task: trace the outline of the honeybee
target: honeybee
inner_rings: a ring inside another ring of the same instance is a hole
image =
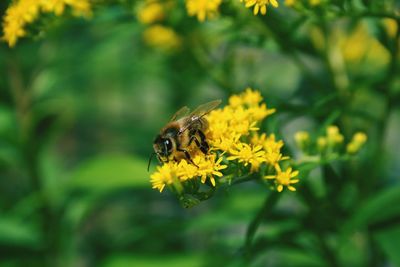
[[[184,158],[195,165],[192,160],[189,149],[193,142],[202,153],[207,154],[209,149],[209,145],[206,139],[205,132],[208,128],[208,122],[204,116],[217,107],[221,102],[221,100],[215,100],[201,105],[191,112],[189,108],[185,106],[177,111],[172,117],[165,127],[162,128],[160,132],[156,137],[153,143],[154,152],[149,159],[148,168],[149,169],[152,157],[155,153],[160,162],[167,162],[171,160],[177,161]]]

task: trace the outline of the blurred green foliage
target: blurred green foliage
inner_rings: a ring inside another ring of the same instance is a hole
[[[12,48],[0,43],[0,266],[23,266],[251,266],[400,266],[399,250],[400,244],[400,176],[400,140],[399,4],[395,1],[331,0],[321,6],[292,9],[284,6],[268,11],[266,16],[255,16],[241,4],[223,2],[219,19],[203,23],[186,16],[182,1],[171,11],[169,23],[184,40],[182,47],[173,53],[148,47],[140,37],[146,27],[137,22],[134,15],[135,1],[103,1],[96,6],[95,15],[91,20],[71,18],[44,18],[36,23],[39,29]],[[212,99],[224,99],[248,86],[260,89],[269,106],[277,108],[278,112],[263,128],[283,138],[286,150],[300,163],[303,157],[294,147],[293,133],[302,129],[321,134],[327,125],[337,124],[348,140],[357,129],[368,133],[368,142],[359,159],[345,163],[336,162],[326,165],[298,164],[301,180],[297,192],[284,194],[262,214],[264,200],[272,195],[254,183],[243,183],[217,193],[213,199],[185,211],[172,195],[151,190],[146,167],[154,136],[175,110],[184,105],[192,107]],[[252,242],[246,248],[246,233],[254,218],[259,218]],[[395,28],[394,36],[387,30],[382,18],[391,18]],[[351,48],[363,52],[359,58],[352,53],[346,60],[345,55]],[[355,38],[351,37],[361,22],[364,27]],[[8,3],[4,0],[0,5],[1,15],[5,12]]]

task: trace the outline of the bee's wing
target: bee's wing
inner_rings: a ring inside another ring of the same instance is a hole
[[[215,100],[201,105],[197,107],[194,111],[190,113],[189,118],[190,116],[191,120],[186,126],[181,129],[180,128],[179,134],[181,134],[185,131],[195,122],[207,114],[212,110],[216,108],[221,102],[221,100]]]
[[[169,122],[174,121],[185,116],[189,114],[190,109],[186,106],[184,106],[175,113],[170,120],[171,121]]]
[[[193,116],[202,117],[208,113],[212,110],[216,108],[221,102],[221,100],[215,100],[201,105],[196,108],[193,112],[191,112],[189,116]]]

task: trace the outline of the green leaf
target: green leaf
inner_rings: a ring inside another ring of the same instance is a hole
[[[158,266],[169,267],[183,266],[188,267],[197,267],[202,266],[201,261],[201,257],[198,255],[193,255],[185,253],[180,254],[172,255],[165,256],[157,255],[147,255],[149,256],[141,255],[117,255],[109,257],[104,263],[101,267],[122,267],[129,266],[152,267]]]
[[[40,239],[38,233],[37,229],[28,221],[21,221],[20,219],[1,216],[0,221],[0,244],[13,245],[20,245],[32,247],[37,247]]]
[[[319,257],[312,253],[303,250],[287,248],[282,247],[277,250],[270,250],[257,260],[258,263],[251,265],[254,266],[271,266],[298,267],[302,266],[307,267],[319,267],[326,266],[326,263],[322,261]]]
[[[384,252],[394,264],[393,266],[400,266],[400,255],[399,251],[400,245],[400,227],[395,227],[397,228],[391,228],[387,230],[380,231],[374,234],[374,237]]]
[[[345,235],[350,232],[357,230],[357,229],[369,226],[373,224],[377,225],[378,223],[400,215],[400,205],[397,204],[400,203],[400,186],[394,186],[392,188],[380,191],[376,195],[372,197],[359,208],[350,219],[347,224],[344,225],[344,229]]]
[[[150,173],[147,172],[147,165],[144,160],[128,155],[102,155],[91,159],[83,163],[71,174],[72,178],[70,184],[72,188],[93,190],[108,191],[128,187],[132,188],[143,187],[150,187],[149,179]]]

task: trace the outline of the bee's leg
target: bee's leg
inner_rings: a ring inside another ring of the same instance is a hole
[[[190,132],[190,135],[191,137],[188,144],[190,146],[193,141],[194,141],[200,150],[205,154],[207,154],[209,147],[208,143],[206,142],[206,138],[203,132],[197,129]],[[197,136],[199,136],[201,141],[198,140]]]
[[[209,144],[207,143],[205,134],[200,130],[197,130],[197,134],[199,135],[201,141],[199,147],[201,151],[206,155],[209,150]]]
[[[185,157],[189,162],[197,167],[198,167],[193,161],[191,157],[189,152],[187,150],[183,149],[182,149],[178,147],[177,150],[178,151],[183,152],[185,155]]]

